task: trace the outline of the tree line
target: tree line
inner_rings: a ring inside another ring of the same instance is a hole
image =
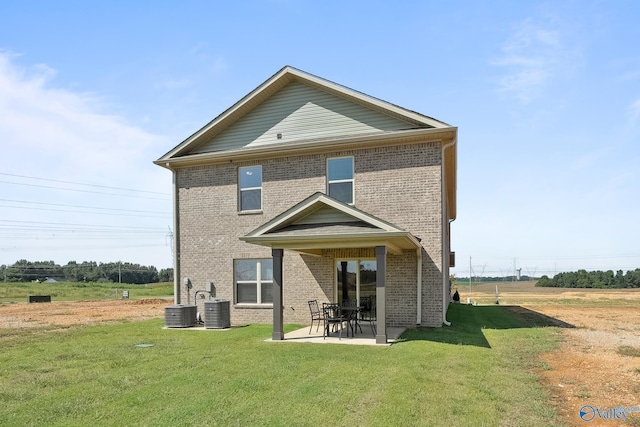
[[[486,276],[472,276],[471,279],[472,283],[481,282],[481,283],[494,282],[501,282],[524,281],[532,281],[538,278],[526,275],[522,275],[518,278],[519,277],[512,275],[507,276],[490,277]],[[469,277],[460,277],[456,276],[455,278],[459,284],[469,283]]]
[[[0,280],[7,282],[20,282],[43,281],[50,279],[69,282],[112,282],[117,283],[140,284],[162,282],[168,282],[173,280],[173,269],[169,268],[158,271],[156,267],[124,262],[98,263],[94,261],[85,261],[81,263],[71,261],[62,266],[50,261],[29,261],[22,259],[11,265],[0,265]]]
[[[619,269],[615,274],[612,270],[604,271],[596,271],[588,272],[585,270],[579,270],[576,272],[568,272],[558,273],[552,279],[545,275],[540,278],[536,285],[540,287],[582,288],[596,288],[600,289],[615,288],[640,288],[640,269],[630,270],[625,273]]]

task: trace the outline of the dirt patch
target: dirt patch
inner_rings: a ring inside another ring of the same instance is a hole
[[[521,312],[529,310],[542,314],[552,321],[547,324],[560,326],[564,339],[557,350],[542,357],[544,368],[538,372],[544,385],[549,391],[553,404],[565,423],[574,426],[584,426],[588,422],[580,418],[580,409],[586,406],[601,409],[640,407],[640,357],[633,356],[640,350],[640,289],[624,290],[606,290],[543,288],[535,288],[532,283],[516,284],[499,284],[499,299],[501,304],[519,304]],[[623,418],[603,419],[596,416],[588,425],[625,425],[640,426],[640,412],[634,412],[623,423]],[[470,295],[473,301],[488,303],[496,300],[495,284],[478,286]],[[620,354],[620,347],[632,348],[631,355]]]
[[[172,304],[172,300],[162,299],[144,299],[140,300],[115,300],[60,302],[42,303],[26,303],[0,304],[0,328],[32,328],[56,326],[89,325],[109,324],[125,321],[136,321],[164,317],[164,307]]]
[[[566,307],[528,306],[528,308],[575,326],[563,329],[565,339],[557,350],[543,356],[543,361],[550,367],[539,372],[549,390],[558,413],[571,425],[584,425],[585,421],[580,418],[580,409],[585,406],[597,408],[640,407],[640,357],[626,356],[619,353],[619,348],[626,345],[640,350],[640,309],[633,307]],[[621,422],[623,419],[605,420],[597,418],[592,421],[597,425],[601,422]],[[626,425],[640,425],[636,420],[627,420]],[[640,413],[635,413],[634,417],[640,421]]]

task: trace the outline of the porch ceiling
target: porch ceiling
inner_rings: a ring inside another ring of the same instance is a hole
[[[322,234],[311,236],[300,235],[278,236],[264,236],[257,238],[249,238],[245,237],[240,239],[249,243],[299,252],[312,255],[321,256],[323,249],[352,248],[373,248],[377,246],[386,246],[391,254],[400,254],[403,250],[414,249],[420,247],[415,238],[408,233],[371,233],[364,236],[360,234],[342,234],[338,235],[330,234]]]

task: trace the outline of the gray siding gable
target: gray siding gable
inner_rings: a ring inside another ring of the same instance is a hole
[[[338,137],[346,137],[416,128],[421,127],[413,123],[398,119],[300,82],[292,82],[263,102],[229,127],[190,152],[194,154],[240,149],[244,147],[254,147],[280,143]]]
[[[343,212],[328,206],[324,206],[310,214],[293,222],[294,225],[324,224],[333,223],[358,222],[360,220]]]

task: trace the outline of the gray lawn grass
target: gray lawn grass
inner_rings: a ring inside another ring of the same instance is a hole
[[[540,365],[538,354],[551,350],[560,338],[558,329],[511,312],[507,307],[453,305],[449,312],[452,327],[410,329],[396,345],[383,347],[264,342],[271,334],[271,325],[252,325],[227,331],[163,329],[163,319],[115,325],[49,330],[0,331],[0,425],[5,426],[313,426],[552,426],[561,424],[534,372]]]

